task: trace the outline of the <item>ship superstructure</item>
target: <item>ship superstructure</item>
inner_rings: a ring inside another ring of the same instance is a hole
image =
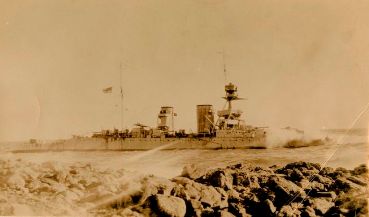
[[[218,111],[218,118],[219,116],[216,133],[216,137],[242,138],[252,141],[251,140],[256,137],[259,138],[264,136],[265,138],[266,132],[262,128],[258,128],[246,125],[244,120],[241,119],[242,111],[237,109],[233,109],[232,105],[232,101],[243,100],[243,98],[238,98],[237,88],[234,84],[230,83],[225,86],[226,97],[222,97],[226,100],[227,108],[223,110]]]
[[[196,106],[197,128],[197,133],[187,133],[182,129],[175,131],[174,126],[174,120],[177,115],[172,106],[162,106],[157,117],[157,125],[153,128],[138,122],[133,129],[117,130],[104,130],[95,133],[90,137],[75,137],[71,139],[49,144],[39,144],[35,146],[30,145],[27,149],[36,151],[37,150],[146,150],[161,147],[164,149],[213,149],[236,148],[266,148],[266,132],[263,127],[254,127],[246,124],[242,117],[242,111],[233,108],[233,102],[244,98],[238,97],[237,86],[229,82],[225,87],[225,93],[226,107],[216,113],[218,117],[216,122],[214,115],[215,113],[212,105],[204,104]]]

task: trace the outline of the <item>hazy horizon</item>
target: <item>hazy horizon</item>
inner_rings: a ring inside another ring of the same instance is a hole
[[[122,83],[125,95],[124,105],[125,109],[124,126],[129,127],[138,122],[155,127],[157,114],[163,105],[174,106],[176,113],[176,128],[196,131],[196,104],[212,104],[217,111],[223,107],[224,84],[231,81],[238,86],[239,96],[248,100],[235,102],[235,107],[244,111],[243,115],[247,123],[256,126],[284,127],[290,126],[302,129],[348,128],[356,117],[369,102],[369,1],[331,1],[325,0],[299,1],[287,0],[279,2],[267,1],[171,1],[167,0],[153,1],[54,1],[38,0],[24,1],[2,0],[0,4],[0,72],[0,141],[21,140],[32,138],[65,138],[75,134],[83,134],[105,128],[120,127],[120,106],[119,89],[120,70],[123,76]],[[368,128],[369,115],[367,111],[354,127],[359,128]],[[227,74],[226,80],[223,71],[222,51],[224,51]],[[103,94],[102,89],[110,86],[114,88],[112,94]]]

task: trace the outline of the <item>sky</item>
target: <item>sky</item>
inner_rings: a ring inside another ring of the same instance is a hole
[[[258,126],[281,127],[291,126],[303,129],[342,128],[350,127],[357,116],[369,102],[369,0],[313,0],[253,1],[203,0],[173,1],[169,0],[103,1],[62,0],[58,1],[38,0],[0,0],[0,141],[12,141],[33,138],[48,139],[69,137],[73,134],[83,135],[106,128],[120,127],[121,121],[119,86],[123,87],[124,127],[131,127],[138,122],[155,127],[160,106],[173,106],[178,115],[175,121],[175,128],[196,131],[196,104],[212,104],[216,110],[223,109],[224,84],[231,81],[238,86],[239,95],[248,99],[236,102],[234,106],[244,111],[243,116],[247,124]],[[369,116],[366,112],[354,127],[368,127]],[[110,86],[114,88],[112,94],[103,94],[102,89]]]

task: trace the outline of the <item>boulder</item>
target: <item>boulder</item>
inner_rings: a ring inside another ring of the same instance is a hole
[[[239,193],[235,190],[233,189],[227,191],[229,201],[236,202],[238,202],[242,200]]]
[[[284,205],[279,211],[276,215],[278,217],[299,217],[301,216],[301,212],[296,208],[291,206],[292,205]]]
[[[281,169],[292,169],[296,168],[300,170],[303,168],[305,168],[309,170],[320,170],[321,168],[320,164],[316,163],[305,162],[303,161],[298,161],[300,162],[295,162],[287,164],[286,166]]]
[[[201,217],[211,217],[218,216],[216,215],[220,213],[216,213],[212,208],[208,207],[204,209],[203,210],[201,214]]]
[[[140,201],[140,203],[142,203],[148,198],[152,195],[161,194],[166,195],[170,195],[175,185],[174,183],[169,180],[164,178],[154,177],[145,177],[142,182],[142,195]]]
[[[347,192],[353,189],[357,189],[358,187],[357,185],[352,182],[347,180],[346,178],[340,177],[341,178],[337,178],[332,186],[332,187],[337,193],[342,192]]]
[[[331,176],[331,175],[334,171],[335,170],[331,167],[324,167],[320,172],[321,175],[326,176]]]
[[[247,213],[245,208],[244,207],[241,203],[230,203],[229,206],[228,211],[232,213],[234,215],[238,217],[247,217],[251,216],[251,215]]]
[[[15,189],[22,189],[24,188],[26,183],[25,182],[25,181],[21,175],[17,173],[16,173],[12,175],[8,178],[7,182],[9,187]]]
[[[346,179],[358,185],[363,186],[367,186],[367,183],[365,179],[360,177],[352,176],[350,177],[349,177]]]
[[[315,210],[316,214],[321,215],[322,215],[326,214],[329,209],[335,205],[333,202],[328,200],[324,198],[313,198],[311,199],[312,203],[311,207]]]
[[[308,206],[304,208],[301,212],[301,217],[316,217],[315,211],[312,207]]]
[[[200,184],[188,179],[191,182],[184,182],[178,181],[177,183],[178,185],[173,188],[171,194],[171,195],[176,196],[177,196],[188,201],[188,200],[193,199],[197,200],[200,198],[201,184]],[[177,181],[177,177],[176,180],[174,181]]]
[[[360,165],[359,166],[354,168],[354,170],[350,173],[353,175],[366,175],[368,173],[368,169],[366,165],[364,164]]]
[[[259,176],[262,180],[261,176],[258,175],[254,173],[242,172],[238,173],[233,175],[234,179],[234,183],[235,185],[250,188],[260,188],[259,180]]]
[[[292,182],[280,177],[275,176],[270,178],[268,186],[272,191],[274,191],[276,198],[276,204],[278,207],[282,205],[287,203],[289,200],[294,199],[294,201],[296,201],[300,200],[306,196],[306,194],[302,189]]]
[[[267,217],[268,216],[274,216],[275,211],[276,213],[276,208],[271,200],[268,199],[266,200],[261,203],[260,210],[260,215]]]
[[[350,176],[350,171],[344,168],[340,167],[336,168],[334,172],[328,175],[333,179],[342,178],[342,177],[346,177]]]
[[[224,189],[217,187],[214,188],[220,193],[221,197],[221,202],[219,206],[220,209],[223,209],[228,207],[228,202],[229,198],[227,193]]]
[[[119,214],[118,216],[133,217],[144,217],[144,215],[135,211],[133,211],[129,209],[123,209]]]
[[[226,169],[222,170],[217,170],[209,172],[204,176],[196,180],[197,181],[201,183],[212,185],[212,186],[217,187],[223,188],[226,190],[232,189],[233,185],[233,177],[231,171],[232,170]]]
[[[305,178],[305,177],[301,171],[295,168],[296,169],[293,169],[291,173],[290,173],[288,178],[290,178],[288,179],[295,182],[300,181]]]
[[[234,217],[236,216],[231,213],[225,210],[221,210],[218,215],[220,217]]]
[[[185,166],[184,167],[181,174],[182,177],[186,177],[194,180],[199,178],[206,174],[207,169],[201,168],[199,167],[194,164],[190,164]]]
[[[172,194],[182,198],[183,199],[187,201],[194,199],[200,201],[204,207],[204,208],[208,207],[212,207],[221,206],[222,204],[222,196],[213,186],[209,186],[202,184],[196,182],[187,178],[181,177],[177,177],[171,180],[181,186],[174,188],[176,192],[172,192]]]
[[[153,197],[153,199],[152,208],[160,215],[158,216],[178,217],[184,217],[186,213],[186,205],[183,199],[177,197],[158,194]]]
[[[303,189],[311,189],[311,184],[308,179],[303,179],[297,183],[296,184]]]
[[[205,186],[207,187],[203,187],[200,192],[200,201],[206,206],[214,207],[215,206],[220,206],[221,204],[221,197],[220,193],[218,193],[214,187],[210,186],[209,187]]]
[[[315,191],[325,191],[327,190],[324,185],[324,184],[321,183],[316,181],[312,181],[310,184],[310,185],[309,189],[311,189]]]
[[[335,193],[336,192],[331,191],[327,192],[323,191],[325,192],[321,191],[316,191],[318,192],[311,192],[310,195],[314,197],[320,197],[329,198],[333,200],[335,200],[337,196]]]
[[[192,216],[201,217],[202,213],[204,209],[200,201],[191,199],[192,200],[187,201],[187,216]]]

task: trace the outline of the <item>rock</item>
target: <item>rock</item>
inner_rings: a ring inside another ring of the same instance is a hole
[[[367,216],[368,212],[368,199],[367,197],[368,195],[366,191],[367,189],[365,188],[359,189],[361,190],[354,189],[350,191],[343,194],[339,194],[337,200],[336,198],[335,204],[339,210],[339,212],[346,216]]]
[[[206,174],[207,170],[205,169],[200,168],[194,164],[190,164],[185,166],[184,167],[181,174],[182,177],[186,177],[191,179],[194,180],[199,178]]]
[[[164,178],[152,177],[147,177],[143,180],[142,185],[143,186],[142,193],[143,191],[140,201],[140,203],[142,203],[148,198],[152,195],[159,194],[170,195],[175,185],[174,184],[174,183],[169,180]]]
[[[172,196],[158,194],[154,196],[153,201],[154,201],[153,205],[154,205],[153,209],[157,211],[159,215],[159,216],[178,217],[184,217],[186,213],[186,206],[184,201],[180,198]]]
[[[332,186],[336,191],[338,193],[344,191],[342,192],[347,192],[353,189],[355,189],[358,187],[352,182],[351,182],[344,178],[340,177],[341,178],[337,178]]]
[[[337,206],[335,206],[331,207],[326,213],[325,216],[336,216],[334,217],[348,216],[347,213],[348,215],[348,211],[347,209],[343,209]]]
[[[294,208],[293,208],[289,205],[284,205],[279,211],[276,216],[279,217],[299,217],[301,216],[301,212],[298,209]]]
[[[232,189],[233,183],[233,177],[229,169],[224,169],[226,170],[218,170],[212,171],[207,174],[201,178],[195,181],[201,182],[199,183],[209,184],[215,187],[218,187],[223,188],[226,190]]]
[[[233,176],[234,182],[233,180],[234,184],[234,185],[242,187],[247,186],[248,186],[249,182],[249,177],[248,173],[242,172],[238,172],[240,173],[235,173]]]
[[[300,181],[305,178],[305,177],[300,170],[299,170],[295,168],[295,170],[294,168],[289,176],[289,178],[290,180],[295,182]]]
[[[240,173],[234,174],[234,184],[238,186],[241,186],[249,188],[260,188],[259,181],[259,179],[255,174],[242,172]]]
[[[198,200],[202,203],[205,208],[208,207],[222,206],[222,197],[220,193],[212,186],[208,186],[196,182],[187,178],[181,177],[177,177],[171,180],[178,184],[183,186],[184,187],[175,188],[177,192],[173,192],[176,196],[180,197],[185,200],[188,201],[192,199]]]
[[[223,209],[228,207],[228,200],[229,200],[227,192],[224,189],[217,187],[214,188],[220,193],[221,197],[221,202],[219,206],[220,209]]]
[[[268,200],[263,201],[260,207],[260,213],[261,215],[266,217],[269,216],[274,216],[275,211],[276,213],[276,208],[271,200],[267,199]]]
[[[210,186],[211,187],[205,187],[201,189],[200,196],[200,201],[206,206],[214,207],[215,206],[220,206],[221,202],[221,195],[216,191],[214,187]]]
[[[200,198],[201,184],[197,183],[193,182],[184,184],[184,186],[180,184],[179,186],[175,186],[172,191],[171,194],[171,195],[180,197],[181,198],[187,200],[187,201],[192,199],[199,200]]]
[[[364,175],[368,173],[368,169],[366,165],[364,164],[360,165],[359,166],[354,168],[354,170],[350,173],[353,175]]]
[[[305,177],[305,178],[310,180],[316,175],[320,172],[319,171],[315,169],[311,169],[311,170],[305,168],[301,168],[301,172]]]
[[[275,193],[276,197],[276,204],[278,207],[282,205],[287,203],[290,200],[294,198],[294,202],[300,200],[306,196],[305,192],[302,189],[292,182],[280,177],[275,176],[270,178],[268,186]]]
[[[320,172],[321,175],[326,176],[330,176],[334,171],[335,170],[331,167],[324,167]]]
[[[129,209],[122,209],[124,210],[120,212],[118,216],[131,217],[143,217],[145,216],[137,212],[133,211]]]
[[[346,179],[358,185],[363,186],[367,186],[367,185],[366,181],[362,178],[353,176],[349,177]]]
[[[321,183],[316,181],[312,181],[310,185],[310,189],[311,189],[317,192],[318,191],[325,191],[326,189],[324,185],[324,184]]]
[[[212,217],[216,216],[217,212],[216,214],[215,212],[212,208],[208,207],[204,209],[203,210],[201,214],[201,217]]]
[[[342,178],[342,177],[346,177],[350,176],[350,171],[349,171],[346,169],[341,167],[337,167],[339,168],[336,168],[334,172],[328,175],[333,179]]]
[[[11,175],[8,179],[7,182],[9,187],[15,189],[22,189],[24,188],[26,183],[25,182],[25,181],[21,175],[16,173],[16,174]]]
[[[192,216],[201,217],[201,215],[203,211],[204,210],[202,205],[200,201],[196,200],[189,200],[187,203],[187,209],[189,212],[188,211],[187,216]]]
[[[296,184],[303,189],[311,189],[311,182],[310,184],[309,180],[305,179],[302,179],[301,181]]]
[[[171,180],[177,184],[181,184],[180,185],[184,186],[188,184],[193,185],[191,184],[195,183],[194,181],[186,177],[176,177]]]
[[[322,176],[323,175],[317,174],[314,176],[314,180],[318,182],[323,184],[328,187],[333,183],[333,180],[331,178]]]
[[[260,188],[259,182],[257,181],[259,181],[258,177],[254,175],[255,176],[251,176],[249,180],[250,181],[249,183],[249,187],[252,189],[256,189]]]
[[[321,166],[317,163],[313,163],[301,161],[297,162],[295,162],[287,164],[284,168],[285,169],[292,169],[296,168],[298,169],[305,168],[309,170],[320,170],[321,168]]]
[[[332,198],[330,199],[335,200],[337,196],[335,193],[335,192],[332,191],[328,192],[323,192],[320,191],[316,192],[310,194],[315,197],[319,197]]]
[[[233,189],[227,191],[229,201],[236,202],[238,202],[242,200],[239,193],[235,190]]]
[[[247,217],[251,216],[251,215],[247,213],[245,208],[241,205],[243,204],[237,203],[230,203],[229,206],[228,210],[234,215],[238,217]]]
[[[225,210],[224,210],[220,211],[220,212],[218,216],[221,217],[234,217],[236,216],[231,213]]]
[[[325,199],[321,198],[313,198],[311,207],[315,210],[316,214],[320,215],[324,215],[329,209],[335,205],[334,203]]]
[[[247,213],[248,213],[254,216],[255,215],[256,215],[261,212],[260,211],[261,200],[260,199],[256,193],[257,192],[251,192],[247,195],[245,195],[244,201],[243,205],[244,204],[247,211]]]
[[[312,207],[308,206],[304,208],[304,209],[301,213],[301,217],[316,217],[315,211]]]

